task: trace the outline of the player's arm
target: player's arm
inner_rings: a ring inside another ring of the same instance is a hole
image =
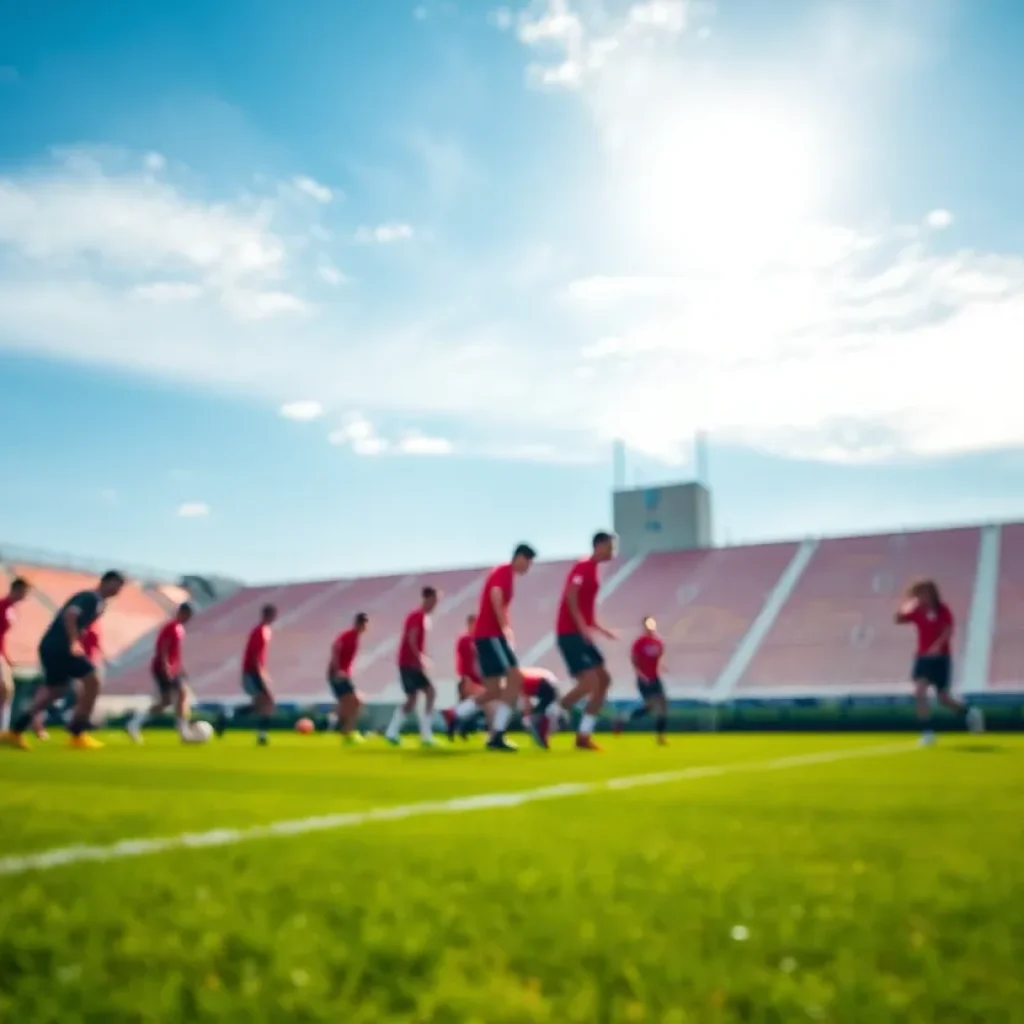
[[[932,656],[941,654],[945,645],[949,643],[952,637],[953,631],[953,622],[951,617],[949,617],[944,627],[927,653]]]
[[[642,670],[640,664],[637,647],[634,646],[631,652],[631,663],[635,671],[637,676],[645,682],[649,681],[646,675]]]
[[[510,626],[508,621],[506,604],[504,594],[501,587],[495,586],[491,588],[489,597],[498,623],[503,633],[507,636],[510,632]]]
[[[80,610],[78,606],[74,604],[70,604],[64,611],[62,615],[62,622],[67,635],[70,647],[73,653],[82,654],[81,639],[81,634],[78,627],[80,615]]]
[[[338,675],[340,671],[340,645],[336,643],[331,646],[331,656],[329,668],[329,672],[332,677]]]
[[[898,625],[909,623],[913,621],[919,606],[917,600],[912,597],[907,596],[897,610],[894,616],[894,623]]]
[[[424,660],[420,645],[420,632],[422,628],[414,625],[406,629],[403,639],[403,644],[407,650],[413,654],[420,671],[424,670]]]
[[[586,623],[579,608],[578,595],[579,597],[580,583],[574,579],[570,581],[566,596],[566,603],[571,617],[579,633],[589,643],[591,639],[591,629]]]

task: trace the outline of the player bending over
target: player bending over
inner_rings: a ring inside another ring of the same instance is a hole
[[[6,645],[8,634],[12,629],[16,620],[16,606],[22,602],[29,596],[31,586],[27,579],[18,576],[10,583],[8,595],[0,600],[0,736],[9,733],[14,697],[14,668],[12,659]]]
[[[971,732],[981,732],[985,726],[981,711],[953,698],[949,692],[952,679],[952,665],[951,648],[955,623],[951,611],[942,600],[936,583],[928,578],[914,582],[908,589],[904,601],[894,616],[896,624],[910,624],[916,626],[918,641],[911,676],[914,685],[918,716],[923,726],[922,745],[932,745],[936,737],[930,726],[929,690],[934,688],[938,702],[963,718]]]
[[[268,652],[273,633],[273,625],[278,615],[276,606],[267,603],[261,610],[260,621],[249,634],[243,653],[242,664],[242,689],[252,702],[233,711],[223,711],[217,726],[217,733],[222,735],[228,718],[246,718],[255,715],[257,726],[257,743],[264,746],[268,744],[268,728],[276,706],[271,679],[267,670]]]
[[[656,620],[648,615],[643,622],[643,632],[634,642],[631,653],[631,660],[636,674],[638,693],[642,704],[632,711],[628,720],[633,722],[649,714],[654,716],[657,739],[660,745],[666,745],[667,712],[668,708],[666,693],[661,678],[660,668],[664,650],[664,643],[658,635]],[[621,722],[617,727],[621,732]]]
[[[77,681],[80,691],[69,726],[70,746],[77,749],[100,749],[104,744],[88,734],[91,716],[101,685],[96,667],[83,650],[82,635],[103,613],[107,601],[117,595],[124,586],[125,578],[119,571],[109,571],[102,576],[94,590],[83,591],[72,596],[56,615],[40,642],[39,658],[43,679],[28,709],[19,715],[3,738],[5,742],[20,749],[29,749],[24,733],[31,727],[36,716],[64,695]]]
[[[156,698],[151,706],[138,709],[126,725],[126,731],[134,742],[143,743],[142,730],[150,719],[173,707],[175,720],[175,727],[181,739],[186,739],[191,717],[191,693],[185,681],[187,677],[182,661],[182,649],[186,626],[193,616],[193,610],[190,604],[184,603],[179,606],[174,617],[163,626],[158,633],[150,666],[150,670],[156,689]]]
[[[362,744],[365,738],[355,729],[363,702],[352,681],[352,668],[357,655],[361,637],[369,627],[369,616],[362,612],[355,615],[352,627],[340,633],[332,644],[327,676],[330,688],[337,703],[336,714],[344,741],[350,744]]]
[[[523,684],[520,705],[524,723],[537,743],[545,749],[549,749],[549,739],[552,732],[557,730],[563,713],[558,701],[559,695],[554,674],[546,670],[538,668],[522,668]]]
[[[459,703],[475,698],[485,691],[480,674],[475,638],[476,614],[468,614],[466,621],[466,631],[456,640],[455,655],[456,674],[458,678],[457,692]],[[442,713],[447,726],[448,740],[453,741],[458,731],[464,740],[468,738],[469,731],[475,730],[479,716],[486,714],[490,729],[490,720],[493,716],[494,704],[489,704],[483,709],[478,708],[479,714],[468,718],[460,719],[455,708],[447,709]]]
[[[509,612],[514,593],[514,579],[529,572],[537,553],[528,543],[516,546],[511,561],[493,569],[485,580],[474,630],[477,657],[483,688],[480,692],[462,700],[454,712],[459,722],[471,724],[479,712],[490,704],[495,704],[492,727],[486,748],[497,751],[514,752],[518,748],[506,739],[505,732],[522,690],[522,677],[514,649],[514,637],[509,617]]]
[[[592,734],[612,681],[602,654],[594,642],[594,634],[616,640],[616,634],[599,623],[596,618],[596,602],[600,584],[598,567],[615,556],[615,536],[602,530],[592,537],[592,555],[578,562],[569,572],[563,590],[556,627],[558,645],[569,674],[576,680],[576,685],[560,701],[561,707],[567,712],[581,701],[586,700],[576,739],[576,749],[597,751],[601,748],[593,741]]]
[[[394,746],[401,746],[401,730],[407,715],[417,710],[421,742],[425,746],[432,746],[434,742],[432,723],[436,692],[435,688],[428,675],[430,663],[426,655],[426,635],[430,627],[430,615],[438,603],[439,595],[435,588],[428,586],[421,591],[421,606],[407,616],[402,629],[398,653],[398,663],[401,686],[406,696],[405,702],[396,708],[385,734],[385,739]],[[423,709],[417,709],[417,698],[418,693],[424,693]]]

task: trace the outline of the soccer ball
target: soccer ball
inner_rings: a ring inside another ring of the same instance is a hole
[[[295,730],[301,734],[310,735],[315,731],[315,725],[311,718],[303,717],[298,720],[295,724]]]
[[[214,735],[214,730],[212,725],[206,721],[197,721],[187,726],[183,733],[182,738],[185,743],[203,744],[209,741]]]

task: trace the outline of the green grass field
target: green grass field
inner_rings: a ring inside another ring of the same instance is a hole
[[[490,756],[472,744],[439,751],[340,748],[334,737],[277,734],[265,750],[240,733],[205,747],[182,747],[169,733],[156,732],[141,749],[116,734],[102,753],[71,752],[59,737],[27,754],[0,749],[0,1021],[301,1021],[362,1022],[663,1022],[1024,1022],[1024,739],[948,736],[933,750],[916,750],[912,738],[839,735],[682,735],[660,750],[646,737],[608,738],[604,755],[578,754],[562,736],[553,751]],[[233,834],[224,845],[38,868],[10,858],[74,845],[252,827],[315,816],[413,804],[438,801],[432,812],[387,819],[348,818],[325,830],[263,838]],[[664,777],[647,785],[555,794],[523,805],[452,810],[447,799],[698,768],[724,765],[722,772]],[[820,753],[834,760],[786,761]]]

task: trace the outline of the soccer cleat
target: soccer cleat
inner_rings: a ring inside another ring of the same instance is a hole
[[[269,746],[269,740],[267,736],[260,733],[257,737],[257,745],[262,746]]]
[[[924,732],[920,738],[919,743],[921,747],[930,747],[934,745],[936,741],[936,737],[933,731],[928,730]]]
[[[667,746],[668,744],[667,737],[663,734],[658,734],[657,741],[658,746]]]
[[[24,751],[30,751],[31,747],[24,734],[5,731],[0,734],[0,744]]]
[[[363,745],[366,741],[364,735],[356,730],[344,736],[344,742],[346,745],[355,746]]]
[[[601,752],[602,748],[596,744],[591,735],[577,734],[575,745],[576,749],[581,750],[587,750],[595,752]]]
[[[966,716],[966,724],[969,731],[976,734],[984,732],[985,727],[984,716],[981,710],[975,706],[968,709]]]
[[[78,735],[74,735],[69,738],[69,747],[73,749],[88,750],[97,750],[105,747],[105,743],[86,733],[82,733]]]
[[[49,734],[45,728],[40,728],[35,730],[35,734],[37,739],[42,742],[47,742],[50,738]]]
[[[613,732],[616,736],[621,735],[624,729],[624,722],[622,718],[616,718],[613,724]]]
[[[437,746],[437,739],[432,735],[428,737],[421,737],[420,744],[422,748],[433,748]]]
[[[135,744],[143,744],[143,738],[141,730],[134,720],[129,720],[125,727],[126,733]]]
[[[453,709],[446,709],[443,713],[443,718],[446,724],[446,731],[449,742],[454,742],[459,724],[458,719]]]
[[[518,748],[515,744],[508,741],[504,734],[491,737],[488,741],[486,745],[487,750],[502,752],[518,752]]]
[[[384,736],[385,741],[392,746],[398,748],[402,747],[402,741],[400,736],[393,737],[386,734]]]

